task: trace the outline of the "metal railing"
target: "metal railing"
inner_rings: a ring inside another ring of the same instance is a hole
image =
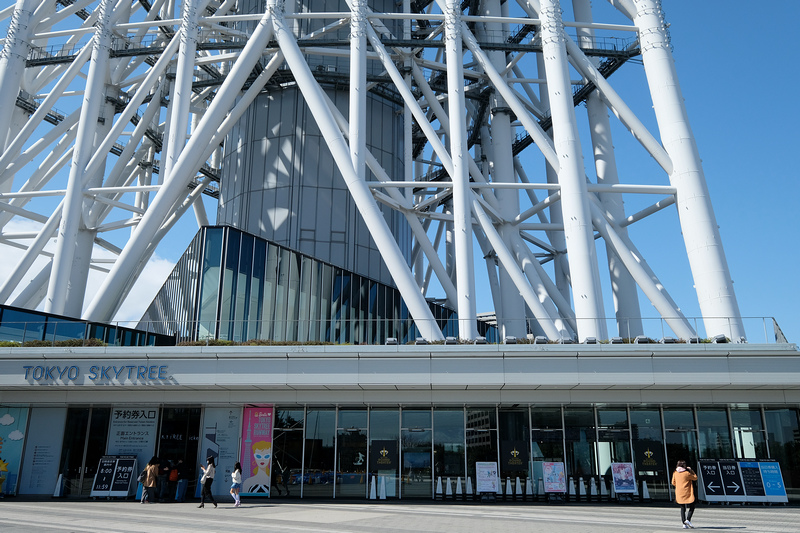
[[[301,319],[289,320],[223,320],[198,322],[172,321],[119,321],[103,324],[63,319],[35,321],[0,321],[0,346],[40,346],[49,344],[92,345],[102,344],[120,346],[170,345],[187,344],[328,344],[351,345],[424,344],[419,321],[408,318],[367,318],[320,320]],[[619,327],[615,319],[607,319],[608,338],[578,339],[565,331],[561,340],[548,339],[537,332],[537,322],[530,320],[506,321],[506,330],[499,329],[492,316],[479,317],[479,333],[484,343],[527,343],[544,344],[563,343],[638,344],[715,343],[785,344],[793,341],[785,339],[773,317],[746,317],[742,319],[748,335],[747,339],[733,338],[728,334],[708,335],[705,331],[703,318],[686,318],[697,335],[689,340],[676,337],[663,318],[641,318],[641,330],[636,321],[622,322]],[[445,344],[458,344],[458,319],[436,319],[436,325],[448,339]],[[505,338],[503,331],[527,331],[524,335]]]

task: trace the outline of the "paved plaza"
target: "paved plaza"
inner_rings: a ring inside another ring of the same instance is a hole
[[[598,505],[494,504],[378,503],[312,503],[296,501],[246,501],[241,508],[233,508],[231,503],[225,502],[215,509],[213,505],[199,510],[196,503],[184,503],[144,505],[130,501],[49,500],[31,501],[9,498],[0,501],[0,529],[3,533],[34,532],[173,533],[207,531],[214,532],[234,532],[393,533],[496,532],[507,533],[541,531],[550,533],[573,532],[668,532],[682,530],[677,505]],[[783,506],[755,507],[700,505],[693,521],[697,530],[744,532],[800,532],[800,508]]]

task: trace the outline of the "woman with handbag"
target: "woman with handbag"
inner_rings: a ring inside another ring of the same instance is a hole
[[[217,505],[211,492],[211,487],[215,474],[215,464],[213,456],[209,456],[207,459],[207,466],[201,466],[203,473],[201,480],[202,487],[201,496],[201,502],[198,508],[204,508],[205,499],[207,498],[214,504],[215,509]]]

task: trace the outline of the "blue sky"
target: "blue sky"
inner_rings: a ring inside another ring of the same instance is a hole
[[[699,148],[742,314],[751,317],[774,316],[790,342],[800,343],[800,280],[797,267],[800,238],[800,182],[796,158],[800,114],[793,89],[800,81],[797,68],[795,25],[800,16],[800,2],[782,1],[771,3],[769,9],[739,0],[728,2],[665,1],[664,5],[673,41],[676,63],[693,128]],[[753,331],[747,331],[753,341],[757,341]]]

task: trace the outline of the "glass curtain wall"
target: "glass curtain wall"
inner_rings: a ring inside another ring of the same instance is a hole
[[[781,408],[768,408],[764,410],[768,437],[770,458],[777,460],[780,464],[785,486],[790,498],[800,498],[800,413],[797,409]]]
[[[597,450],[598,470],[600,475],[606,476],[610,474],[611,463],[626,462],[632,462],[631,445],[631,436],[628,421],[628,414],[626,408],[597,408],[597,414],[598,428],[597,433],[598,437]]]
[[[314,498],[332,498],[334,493],[336,432],[336,409],[321,409],[308,407],[306,415],[303,467],[302,479],[294,479],[293,483],[302,483],[302,496]]]
[[[560,407],[532,407],[531,412],[531,427],[532,459],[536,461],[559,462],[564,462],[564,437],[562,411]]]
[[[402,414],[400,443],[401,447],[401,498],[430,498],[432,491],[432,411],[428,409],[403,409]]]
[[[630,419],[632,443],[634,452],[634,460],[637,479],[647,482],[649,492],[654,499],[669,499],[670,491],[668,476],[671,471],[665,460],[661,414],[658,408],[638,407],[630,407]]]
[[[465,468],[466,463],[465,444],[465,418],[463,409],[441,409],[435,408],[433,414],[433,465],[434,481],[437,485],[440,478],[444,484],[448,478],[455,479],[461,478],[465,481],[467,476]],[[428,493],[429,498],[433,493],[432,491]]]
[[[500,463],[499,468],[502,486],[507,489],[509,479],[512,487],[516,491],[516,480],[520,478],[520,486],[524,487],[525,481],[528,476],[530,443],[528,408],[522,409],[499,409],[499,418]]]
[[[395,498],[399,497],[398,481],[399,477],[399,458],[400,412],[396,409],[369,409],[369,445],[368,454],[369,460],[370,484],[374,479],[376,486],[376,496],[380,497],[384,490],[386,498]]]
[[[769,457],[766,444],[766,432],[763,425],[761,410],[755,409],[733,408],[730,412],[731,424],[734,442],[733,441],[734,457],[738,459],[763,459]]]
[[[596,431],[595,426],[594,409],[590,407],[565,407],[564,412],[564,420],[566,455],[566,474],[576,479],[580,477],[587,478],[597,472],[597,464],[595,452]]]
[[[699,457],[705,459],[729,459],[734,457],[731,441],[730,434],[727,411],[725,408],[710,408],[698,407],[696,411],[697,416],[699,443]]]
[[[364,498],[368,496],[367,489],[368,456],[367,443],[368,430],[366,409],[342,409],[338,411],[336,457],[335,498],[346,497]]]
[[[300,409],[276,410],[274,422],[273,443],[272,488],[276,489],[277,495],[285,497],[291,495],[294,490],[297,496],[300,491],[294,489],[302,473],[304,440],[303,433],[304,411]]]
[[[489,408],[469,408],[465,409],[466,421],[466,435],[467,475],[474,480],[476,473],[476,462],[498,462],[497,410],[494,406]]]
[[[693,408],[663,408],[663,420],[665,432],[665,444],[667,456],[668,472],[672,473],[678,460],[685,460],[692,468],[697,469],[698,449],[696,427]]]
[[[178,335],[180,340],[204,340],[219,339],[240,342],[256,339],[282,341],[381,344],[390,336],[402,343],[411,342],[419,335],[397,289],[229,227],[205,227],[199,233],[145,313],[143,323],[153,330],[163,330]],[[446,335],[457,335],[457,314],[439,302],[429,301],[429,308]],[[178,328],[173,322],[170,306],[173,299],[185,322],[194,326]],[[59,335],[67,334],[68,324],[59,326]],[[193,305],[191,312],[180,310]]]

